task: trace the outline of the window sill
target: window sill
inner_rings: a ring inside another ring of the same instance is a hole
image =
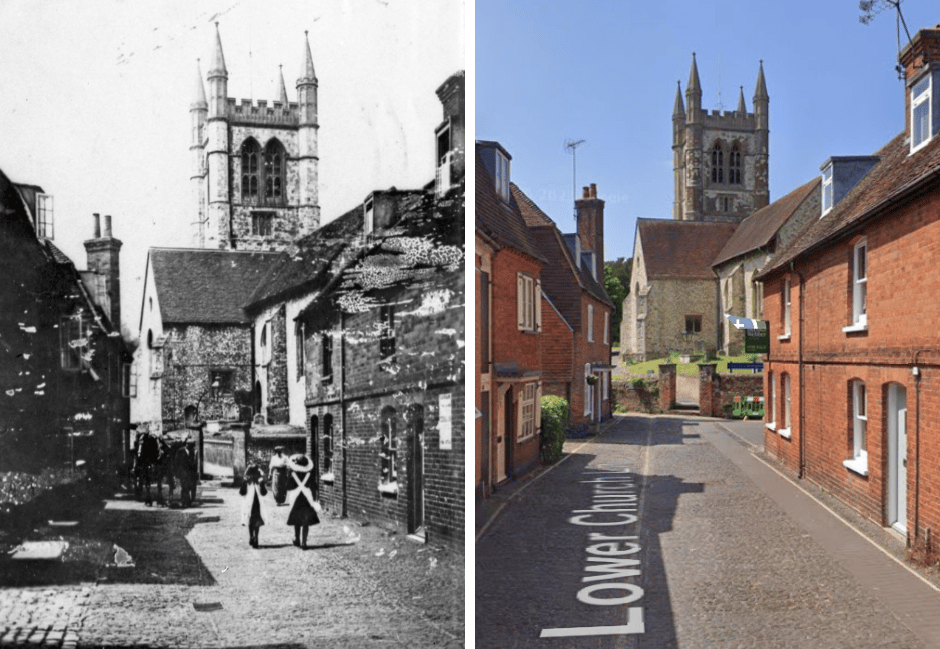
[[[847,326],[842,328],[842,332],[849,333],[868,332],[867,322],[863,324],[855,324]]]
[[[844,466],[855,473],[867,477],[868,475],[867,460],[867,456],[859,456],[843,462]]]
[[[787,333],[782,335],[777,336],[777,340],[780,341],[789,341],[791,337],[791,334]]]
[[[774,432],[776,432],[776,426],[775,422],[768,422],[770,423],[765,423],[765,427],[770,430]]]
[[[534,433],[524,437],[521,437],[517,438],[517,444],[521,444],[530,440],[534,438],[535,437]]]
[[[382,494],[388,496],[397,496],[398,492],[398,485],[397,480],[389,483],[382,483],[378,485],[378,491]]]
[[[321,481],[325,484],[333,484],[335,480],[335,476],[334,476],[333,472],[328,472],[321,475]]]
[[[783,429],[778,429],[777,432],[780,436],[786,439],[791,439],[791,430],[790,428],[787,428]]]

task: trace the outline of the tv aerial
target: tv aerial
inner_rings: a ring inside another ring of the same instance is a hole
[[[566,149],[571,153],[573,162],[573,180],[572,178],[573,186],[573,208],[575,221],[577,220],[576,193],[576,149],[587,141],[583,139],[578,140],[566,139],[565,144]]]

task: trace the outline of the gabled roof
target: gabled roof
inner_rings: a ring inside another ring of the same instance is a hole
[[[758,277],[763,277],[801,256],[823,247],[829,242],[851,231],[856,227],[899,204],[926,184],[940,180],[940,137],[936,137],[923,148],[911,155],[906,131],[902,131],[875,154],[882,159],[828,214],[809,226],[789,245],[770,260]]]
[[[303,292],[313,290],[325,280],[321,275],[339,255],[357,238],[362,239],[364,213],[362,204],[358,204],[339,217],[299,240],[296,246],[273,265],[246,302],[248,309],[253,310],[258,307]]]
[[[759,210],[743,220],[725,246],[711,264],[715,266],[767,246],[774,238],[780,229],[819,185],[821,180],[817,177],[783,197]]]
[[[578,235],[562,235],[554,221],[549,217],[515,184],[511,184],[511,191],[525,221],[530,228],[539,252],[547,262],[541,272],[541,280],[542,288],[567,322],[575,326],[580,326],[581,314],[581,290],[585,291],[600,301],[612,306],[612,303],[604,287],[594,280],[593,276],[582,268],[567,243],[567,239]]]
[[[195,249],[152,248],[149,254],[153,277],[160,304],[163,323],[187,324],[243,324],[249,321],[242,307],[273,264],[283,257],[284,253]]]
[[[510,204],[507,204],[497,196],[493,180],[490,176],[481,157],[479,144],[476,144],[475,226],[477,230],[501,245],[513,248],[535,259],[543,261],[534,242],[518,205],[510,193]]]
[[[637,235],[640,239],[648,279],[716,279],[711,267],[713,261],[734,233],[737,224],[651,219],[639,218],[637,222]]]

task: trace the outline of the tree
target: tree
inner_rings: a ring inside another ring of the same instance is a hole
[[[627,290],[617,276],[614,263],[605,263],[604,268],[604,281],[606,290],[612,301],[614,306],[612,321],[612,342],[619,342],[620,323],[622,319],[622,312],[623,302],[627,294]]]

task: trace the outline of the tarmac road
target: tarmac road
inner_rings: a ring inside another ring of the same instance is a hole
[[[903,566],[759,457],[760,422],[621,415],[604,433],[585,442],[566,443],[567,458],[504,501],[500,512],[479,528],[476,547],[476,647],[481,648],[642,647],[792,649],[902,647],[909,649],[940,646],[940,591]]]

